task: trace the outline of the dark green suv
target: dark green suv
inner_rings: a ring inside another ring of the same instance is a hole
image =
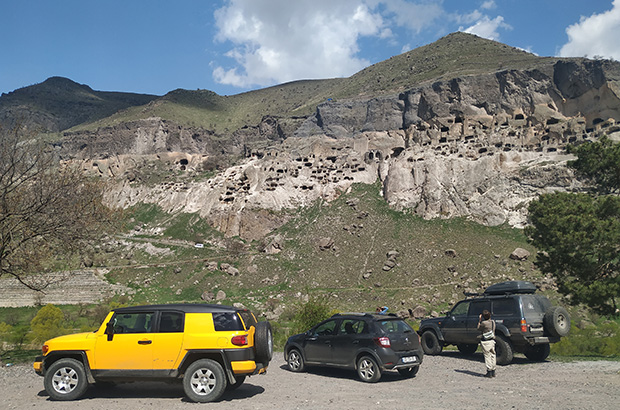
[[[473,354],[477,349],[480,333],[477,329],[478,319],[483,310],[489,310],[496,323],[496,343],[497,363],[504,365],[512,362],[514,352],[524,353],[529,360],[542,361],[548,357],[551,343],[559,342],[560,338],[567,335],[570,329],[570,318],[568,313],[563,307],[555,306],[543,295],[535,294],[536,286],[528,281],[508,281],[489,286],[483,294],[466,294],[468,298],[457,303],[445,317],[422,320],[419,330],[422,346],[426,354],[433,355],[440,354],[445,345],[455,345],[463,354]]]

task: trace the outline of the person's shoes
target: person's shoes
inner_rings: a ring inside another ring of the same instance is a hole
[[[495,371],[495,370],[491,370],[490,373],[491,373],[491,377],[495,378],[494,377],[496,376]]]
[[[487,372],[484,376],[484,377],[489,378],[494,377],[492,376],[492,372],[491,370],[487,370]]]

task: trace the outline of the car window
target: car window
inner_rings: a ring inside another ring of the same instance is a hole
[[[471,302],[468,313],[469,316],[477,318],[481,313],[482,315],[483,310],[491,310],[491,304],[489,300],[478,300],[480,301],[475,301]]]
[[[339,330],[339,334],[359,334],[368,333],[368,327],[365,321],[354,319],[344,319],[341,323]]]
[[[336,326],[336,322],[335,320],[331,320],[317,326],[312,334],[320,336],[329,335],[333,335],[335,332]]]
[[[229,331],[244,330],[243,325],[239,316],[234,312],[226,312],[222,313],[212,313],[214,325],[216,331]]]
[[[493,300],[493,315],[509,316],[517,314],[516,304],[516,300],[513,298],[508,298],[506,299],[501,299]]]
[[[459,302],[451,311],[451,316],[466,316],[468,313],[470,302],[470,301]]]
[[[153,311],[146,313],[133,313],[115,314],[112,320],[114,331],[114,333],[147,333],[151,332],[152,322],[154,315]]]
[[[243,321],[246,326],[246,329],[249,329],[251,326],[255,326],[257,322],[253,314],[249,311],[245,310],[240,310],[242,311],[238,311],[238,313],[241,317]]]
[[[392,320],[383,320],[378,322],[379,326],[384,332],[389,333],[398,333],[413,332],[413,329],[405,321],[398,319]]]
[[[183,332],[184,327],[184,323],[183,321],[184,317],[183,313],[179,312],[162,312],[160,320],[159,331],[161,333],[166,333]]]
[[[522,298],[523,308],[524,314],[538,312],[545,312],[550,305],[549,299],[537,297],[533,295],[523,295]]]

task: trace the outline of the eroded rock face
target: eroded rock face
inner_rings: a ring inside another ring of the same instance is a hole
[[[293,136],[278,126],[277,120],[270,119],[255,130],[271,135],[271,144],[251,145],[252,131],[246,130],[244,151],[247,158],[242,164],[230,168],[205,182],[166,184],[148,187],[121,178],[107,197],[109,203],[123,207],[142,202],[158,203],[167,211],[197,212],[226,234],[257,240],[285,221],[269,211],[307,206],[318,199],[333,200],[355,183],[371,184],[381,180],[383,197],[396,209],[411,209],[425,218],[467,217],[487,225],[509,224],[520,227],[527,222],[527,204],[542,192],[580,188],[566,164],[566,144],[598,139],[602,135],[619,136],[620,102],[616,79],[606,71],[606,62],[573,60],[557,62],[529,70],[513,70],[428,83],[398,95],[363,101],[332,101],[319,105],[315,114],[296,129]],[[163,131],[155,126],[152,136],[135,135],[134,152],[154,154],[166,146],[168,160],[176,164],[186,151],[196,152],[184,159],[189,167],[205,158],[199,147],[186,143],[172,144],[168,133],[165,145],[157,146]]]

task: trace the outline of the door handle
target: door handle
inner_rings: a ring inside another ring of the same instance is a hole
[[[152,340],[141,340],[137,342],[139,343],[137,344],[143,345],[147,345],[152,343]]]
[[[351,343],[354,344],[359,344],[360,341],[359,340],[355,340]]]

